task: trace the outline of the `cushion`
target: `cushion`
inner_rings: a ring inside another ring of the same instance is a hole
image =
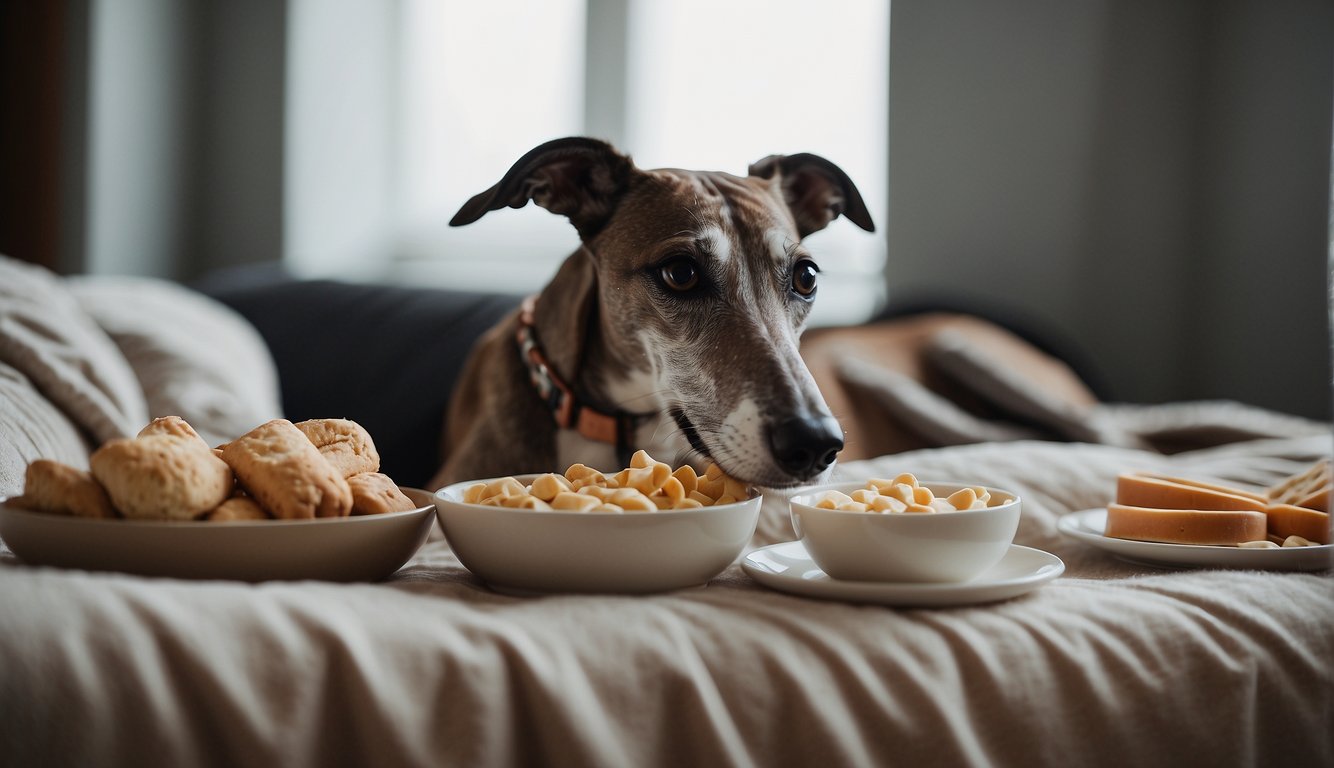
[[[1042,438],[1125,444],[1134,442],[1103,428],[1096,418],[1097,396],[1065,361],[1005,328],[980,317],[941,312],[890,318],[853,327],[812,329],[802,340],[802,353],[829,406],[844,428],[846,446],[839,460],[867,458],[920,448],[985,441]]]
[[[357,421],[373,435],[382,463],[382,471],[404,486],[424,487],[440,467],[445,408],[474,341],[521,301],[518,295],[472,293],[432,288],[296,279],[261,268],[204,282],[202,290],[238,311],[259,330],[278,364],[284,414],[293,421],[314,418],[347,418]]]
[[[70,278],[66,282],[83,309],[108,333],[130,365],[145,395],[149,418],[175,414],[187,420],[211,446],[226,442],[281,414],[276,367],[266,345],[254,328],[236,312],[204,295],[169,282],[147,278],[97,276]]]

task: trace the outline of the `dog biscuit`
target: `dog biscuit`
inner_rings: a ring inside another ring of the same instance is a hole
[[[233,475],[227,464],[217,458],[203,441],[164,434],[151,434],[144,437],[109,441],[91,455],[90,462],[92,474],[106,491],[116,509],[127,518],[189,520],[217,506],[231,495],[234,485]]]
[[[256,501],[247,495],[237,494],[227,499],[214,509],[204,515],[203,519],[212,522],[240,521],[255,520],[266,520],[271,518]]]
[[[359,423],[344,419],[315,419],[300,422],[295,424],[331,465],[346,479],[358,474],[379,472],[380,458],[369,433]]]
[[[40,511],[92,518],[113,518],[115,514],[110,498],[90,473],[51,460],[39,459],[28,465],[25,474],[24,495],[10,501],[15,505]]]
[[[341,472],[328,461],[302,431],[287,420],[277,419],[265,423],[222,447],[223,457],[235,473],[240,484],[268,512],[279,519],[299,519],[319,517],[341,517],[349,514],[352,507],[352,492]]]
[[[202,437],[183,419],[177,416],[166,416],[156,418],[137,433],[139,438],[154,435],[161,435],[174,436],[199,441],[204,447],[208,447]]]
[[[353,501],[351,515],[368,515],[413,509],[417,506],[401,491],[391,478],[381,473],[365,472],[346,479],[351,490]]]

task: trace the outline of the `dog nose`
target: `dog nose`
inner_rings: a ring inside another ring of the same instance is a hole
[[[815,475],[829,467],[844,446],[842,431],[837,421],[830,416],[816,418],[808,417],[791,418],[774,426],[770,433],[770,446],[774,457],[781,468],[793,476],[804,479]]]

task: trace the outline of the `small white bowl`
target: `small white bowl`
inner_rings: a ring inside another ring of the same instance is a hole
[[[525,510],[462,503],[464,489],[484,480],[473,480],[446,486],[435,493],[436,516],[449,544],[463,565],[497,591],[515,593],[570,592],[593,593],[652,593],[702,585],[731,565],[749,542],[755,530],[762,498],[756,497],[740,503],[694,509],[650,512],[612,513]],[[518,475],[517,479],[528,485],[536,475]]]
[[[830,577],[838,580],[888,582],[962,582],[972,579],[1000,561],[1011,546],[1021,514],[1021,502],[1017,494],[985,486],[994,498],[1005,499],[1002,503],[985,509],[930,513],[865,513],[825,509],[814,506],[823,494],[833,489],[847,494],[866,485],[862,482],[847,482],[804,489],[790,499],[791,518],[795,530],[813,561]],[[939,498],[974,484],[922,482]]]

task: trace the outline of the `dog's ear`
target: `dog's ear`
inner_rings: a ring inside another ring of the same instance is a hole
[[[487,212],[505,207],[521,208],[530,200],[553,212],[567,216],[584,240],[591,238],[606,222],[627,185],[634,163],[605,142],[590,138],[570,137],[547,142],[531,150],[516,162],[496,185],[470,199],[449,222],[452,227],[473,223]]]
[[[841,214],[867,232],[874,232],[874,224],[858,190],[845,172],[829,160],[814,154],[801,153],[792,155],[772,155],[754,163],[748,169],[748,175],[763,178],[778,177],[787,204],[795,219],[800,237],[821,230]]]

